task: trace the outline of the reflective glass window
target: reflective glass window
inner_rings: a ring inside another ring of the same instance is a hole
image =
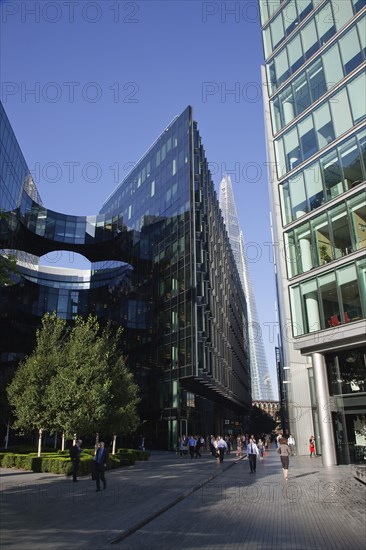
[[[286,172],[285,152],[284,151],[283,139],[282,138],[280,139],[275,141],[275,149],[276,155],[277,169],[278,177],[281,178]]]
[[[334,131],[329,108],[328,104],[326,103],[314,111],[314,117],[317,134],[318,139],[319,149],[323,147],[329,143],[334,139]]]
[[[296,0],[296,2],[298,13],[299,20],[301,21],[309,14],[312,9],[312,1],[310,0]]]
[[[337,31],[344,26],[345,23],[350,20],[353,16],[352,4],[350,0],[332,1],[334,16],[335,23],[336,25]]]
[[[310,115],[307,117],[298,124],[299,135],[302,153],[302,160],[305,160],[314,154],[317,150],[317,144],[315,132],[313,125],[312,115]]]
[[[363,56],[366,57],[366,17],[363,17],[357,24],[357,28],[358,30],[361,47],[361,51],[363,52]]]
[[[358,320],[362,318],[362,312],[360,292],[355,265],[353,264],[337,270],[337,280],[340,291],[342,304],[342,322],[349,322]]]
[[[271,116],[273,130],[273,134],[275,134],[280,130],[283,125],[283,121],[281,115],[281,105],[279,99],[279,97],[276,97],[275,99],[270,102]]]
[[[326,191],[327,200],[330,200],[343,192],[342,179],[342,172],[340,163],[337,151],[335,150],[326,155],[320,159],[321,170]]]
[[[330,210],[330,218],[333,238],[334,250],[334,257],[339,258],[344,256],[352,252],[352,244],[350,230],[348,222],[348,218],[345,204],[338,206]]]
[[[350,101],[354,124],[356,124],[362,120],[366,115],[366,74],[364,71],[362,74],[353,80],[348,84],[347,88],[349,93]]]
[[[314,20],[311,20],[305,27],[301,32],[301,35],[303,46],[305,58],[307,60],[317,51],[319,47],[318,42],[317,33]]]
[[[338,82],[344,77],[340,57],[338,44],[335,44],[323,54],[322,59],[324,67],[325,76],[327,88],[330,89]]]
[[[347,189],[351,188],[356,184],[362,181],[362,172],[359,151],[357,143],[354,137],[339,148],[339,152],[343,171],[345,184]]]
[[[339,41],[340,48],[344,71],[346,75],[352,71],[362,62],[363,58],[361,51],[356,27],[354,27],[344,35]]]
[[[363,174],[362,179],[365,180],[366,178],[366,129],[364,129],[357,134],[358,141],[360,152],[361,159],[363,159]]]
[[[356,13],[362,9],[366,4],[366,0],[352,0],[352,2],[354,10]]]
[[[284,234],[285,244],[285,254],[287,267],[288,277],[291,278],[297,275],[299,271],[297,265],[297,247],[295,241],[294,232],[293,231]]]
[[[347,90],[344,88],[330,99],[330,105],[332,114],[332,118],[336,137],[338,137],[348,130],[353,125],[351,113],[348,98]]]
[[[319,277],[318,281],[322,308],[326,327],[335,327],[341,324],[340,312],[340,308],[337,291],[337,285],[334,271],[333,273],[327,273],[326,275]]]
[[[327,215],[328,214],[324,214],[312,220],[313,232],[314,236],[316,245],[317,258],[319,266],[326,264],[334,259],[333,255],[333,251],[331,238]]]
[[[333,3],[329,2],[318,12],[315,18],[317,25],[319,40],[321,46],[327,42],[336,32],[336,28],[334,18],[332,11],[332,4]]]
[[[309,80],[312,102],[314,102],[322,96],[327,90],[326,82],[321,59],[319,59],[310,66],[307,72]]]
[[[272,45],[270,31],[270,27],[267,27],[263,32],[263,38],[264,46],[265,58],[266,58],[271,54],[272,50]]]
[[[324,200],[323,184],[322,181],[319,164],[320,163],[316,162],[307,167],[304,171],[305,182],[307,195],[311,211],[316,208],[317,208],[323,204]]]
[[[271,29],[271,34],[272,38],[273,50],[283,41],[285,36],[282,16],[282,12],[280,12],[274,19],[271,23],[270,25]]]
[[[299,218],[305,214],[309,211],[306,197],[304,181],[303,175],[304,174],[300,173],[293,177],[289,179],[289,189],[291,198],[292,210],[292,218],[295,219]]]
[[[295,110],[297,115],[301,114],[305,109],[311,105],[311,100],[310,91],[307,79],[305,74],[301,74],[293,83],[294,96]]]
[[[285,31],[286,36],[288,36],[296,26],[298,22],[298,20],[296,0],[290,0],[290,2],[284,7],[282,12],[283,16]]]
[[[300,335],[304,334],[304,327],[302,311],[302,301],[300,291],[300,286],[290,287],[290,293],[291,313],[294,337],[300,336]]]
[[[296,167],[301,161],[301,155],[297,130],[296,126],[284,135],[284,143],[286,158],[286,166],[288,171]]]
[[[276,78],[275,78],[277,86],[280,86],[290,75],[289,65],[288,61],[286,48],[284,48],[283,51],[278,54],[275,59],[275,72]]]
[[[294,73],[304,62],[302,49],[301,40],[299,35],[297,35],[289,42],[287,48],[289,60],[289,64],[291,69],[291,73]]]
[[[352,224],[353,228],[353,233],[356,249],[357,250],[361,249],[366,247],[366,196],[357,196],[348,201],[348,205],[351,217]]]

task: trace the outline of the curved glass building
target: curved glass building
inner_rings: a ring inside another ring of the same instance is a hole
[[[190,107],[172,121],[129,174],[106,200],[98,215],[85,217],[71,216],[49,210],[43,206],[2,106],[1,148],[5,161],[1,166],[0,208],[7,213],[0,223],[1,249],[18,254],[19,274],[14,285],[0,288],[1,363],[3,368],[16,366],[21,358],[33,349],[35,332],[44,313],[53,312],[72,323],[77,315],[95,314],[101,323],[111,321],[124,328],[124,353],[141,389],[140,416],[148,446],[160,448],[175,448],[178,437],[190,433],[233,433],[241,429],[243,416],[248,413],[251,404],[246,302],[198,130]],[[39,257],[56,250],[65,250],[81,254],[91,262],[91,270],[70,270],[39,265]]]

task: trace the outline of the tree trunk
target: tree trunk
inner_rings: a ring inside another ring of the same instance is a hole
[[[7,429],[5,439],[5,449],[9,448],[8,447],[10,432],[10,419],[8,419],[7,424]]]
[[[115,435],[117,434],[113,435],[112,452],[112,455],[115,455],[116,453],[116,445],[117,435]]]
[[[57,447],[57,438],[58,434],[56,430],[55,432],[54,445],[54,449],[58,448]]]
[[[41,457],[41,453],[42,439],[42,429],[40,428],[38,432],[38,451],[37,456],[40,457]]]
[[[62,433],[62,437],[61,450],[64,451],[65,449],[65,433]]]

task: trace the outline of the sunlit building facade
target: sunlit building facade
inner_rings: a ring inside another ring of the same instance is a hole
[[[276,270],[281,338],[281,402],[285,394],[288,416],[288,430],[296,437],[299,454],[307,454],[309,436],[315,434],[318,454],[322,454],[324,465],[363,462],[366,456],[366,322],[366,127],[366,72],[366,0],[259,0],[265,59],[263,75],[271,208],[276,255]]]
[[[220,182],[219,197],[220,205],[236,263],[246,298],[248,313],[248,326],[250,357],[251,387],[252,400],[274,400],[271,381],[263,342],[261,326],[259,319],[247,261],[245,255],[245,245],[243,233],[240,227],[234,195],[230,176],[225,174]]]
[[[196,123],[191,116],[193,110],[189,107],[169,124],[125,179],[108,198],[97,216],[73,216],[49,210],[43,206],[34,186],[29,193],[28,170],[4,111],[0,111],[12,138],[1,145],[6,150],[10,142],[17,153],[10,161],[10,165],[20,166],[15,178],[8,177],[8,168],[2,171],[2,191],[0,207],[8,213],[1,223],[1,248],[15,251],[25,251],[37,259],[55,250],[64,250],[81,254],[91,262],[91,270],[70,269],[19,262],[19,274],[14,284],[0,289],[1,366],[17,363],[22,356],[33,349],[35,330],[45,312],[54,312],[71,323],[76,316],[94,314],[102,324],[110,321],[124,328],[124,351],[129,366],[140,386],[141,398],[140,415],[147,446],[174,449],[179,435],[223,433],[226,424],[240,426],[251,405],[246,303]]]

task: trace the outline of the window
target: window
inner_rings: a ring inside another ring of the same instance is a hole
[[[333,86],[343,78],[343,71],[341,62],[340,57],[338,44],[336,44],[325,52],[322,57],[324,67],[326,83],[328,89],[332,88]]]
[[[357,279],[356,269],[355,265],[349,265],[342,269],[337,270],[337,280],[340,291],[342,304],[342,322],[345,323],[358,320],[362,318],[362,311],[361,306],[360,291]]]
[[[289,189],[291,198],[292,206],[292,219],[296,219],[302,216],[308,212],[308,207],[305,190],[303,175],[301,172],[294,177],[289,179]]]
[[[347,141],[344,145],[339,148],[340,157],[341,161],[341,165],[343,169],[344,179],[346,186],[346,190],[352,187],[354,183],[362,181],[362,173],[359,152],[356,140],[357,139],[353,138]]]
[[[354,121],[354,124],[356,124],[362,120],[366,115],[366,103],[365,99],[366,95],[366,73],[363,73],[355,79],[347,86],[349,94],[352,113]]]
[[[304,62],[302,50],[301,40],[299,35],[295,36],[288,44],[287,48],[289,57],[289,64],[291,69],[291,73],[294,73]]]
[[[303,273],[308,271],[313,268],[312,248],[312,238],[309,225],[308,223],[302,225],[294,230],[294,231],[298,245],[298,263],[299,273]]]
[[[287,125],[295,117],[294,110],[294,104],[292,90],[290,85],[280,94],[279,98],[279,102],[282,109],[282,116],[283,126]]]
[[[308,76],[309,78],[312,101],[314,102],[322,96],[327,90],[326,82],[321,59],[311,65],[308,71]]]
[[[342,179],[342,173],[338,155],[335,150],[320,159],[321,169],[323,176],[323,180],[325,185],[327,200],[330,200],[343,192]]]
[[[343,0],[341,1],[335,2],[332,4],[334,13],[334,18],[337,30],[337,31],[344,26],[345,23],[350,20],[353,16],[352,6],[349,0]]]
[[[271,23],[270,25],[271,29],[271,34],[272,38],[273,50],[283,41],[285,36],[282,17],[282,12],[280,12]]]
[[[319,307],[317,290],[316,279],[312,279],[301,284],[301,292],[303,308],[305,320],[305,328],[307,333],[317,331],[321,328],[320,324]]]
[[[292,169],[298,165],[301,161],[301,156],[298,137],[297,130],[296,126],[285,135],[284,136],[284,142],[286,157],[286,166],[288,171]]]
[[[332,230],[334,249],[334,256],[336,259],[345,256],[353,251],[350,230],[349,226],[347,213],[345,204],[344,204],[332,209],[330,212],[330,217]]]
[[[289,64],[288,61],[286,47],[278,55],[275,59],[275,77],[276,85],[279,86],[290,76]]]
[[[353,229],[353,234],[356,246],[356,250],[366,247],[366,199],[362,196],[358,196],[351,199],[348,203]]]
[[[305,109],[311,105],[311,100],[309,87],[307,79],[305,74],[302,74],[294,81],[293,86],[295,103],[295,107],[296,115],[301,114]]]
[[[362,9],[366,4],[366,0],[352,0],[353,6],[356,13]]]
[[[328,222],[327,214],[323,214],[312,221],[313,231],[316,244],[317,257],[318,265],[321,266],[333,260],[333,250],[330,233]]]
[[[302,153],[302,160],[305,160],[314,154],[317,150],[317,145],[315,131],[313,127],[313,123],[312,116],[310,115],[298,124],[299,131],[300,141]]]
[[[317,26],[320,44],[320,47],[327,42],[336,32],[336,28],[334,18],[332,11],[332,4],[333,3],[329,2],[318,12],[315,18],[317,22]]]
[[[349,104],[347,90],[343,89],[331,98],[330,103],[331,110],[332,114],[332,118],[334,125],[334,130],[337,138],[353,126],[351,113]]]
[[[362,61],[362,54],[360,50],[360,45],[357,31],[355,27],[354,27],[349,31],[341,38],[339,42],[340,48],[344,71],[346,75],[355,69]]]
[[[304,50],[305,59],[307,60],[319,49],[318,42],[317,33],[314,20],[311,20],[305,27],[301,32],[301,36]]]
[[[334,139],[334,132],[328,104],[326,103],[314,111],[314,115],[315,125],[317,131],[317,135],[318,139],[319,149],[323,147],[329,143]]]
[[[334,272],[328,273],[318,279],[321,302],[325,324],[325,328],[330,327],[335,327],[339,325],[341,321],[340,314],[340,307],[338,299],[336,278]]]
[[[319,207],[324,201],[324,194],[319,164],[320,163],[316,162],[305,169],[304,172],[306,188],[307,195],[311,210]]]

